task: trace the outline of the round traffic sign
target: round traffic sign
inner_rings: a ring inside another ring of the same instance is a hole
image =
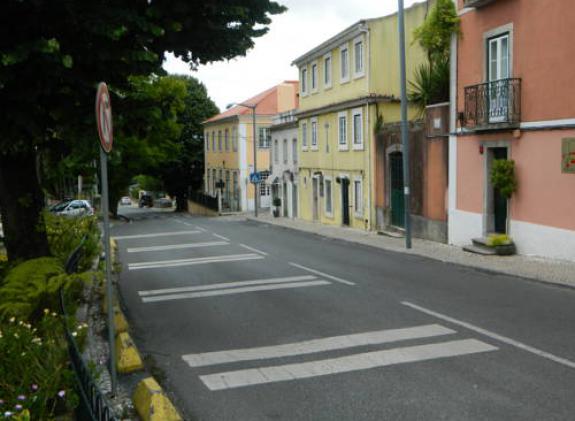
[[[96,101],[96,116],[98,132],[102,149],[108,154],[112,149],[113,139],[112,114],[110,98],[106,83],[102,82],[98,86]]]

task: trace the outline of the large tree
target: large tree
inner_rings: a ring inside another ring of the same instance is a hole
[[[267,33],[271,15],[284,11],[283,7],[271,0],[177,0],[82,0],[3,0],[0,16],[0,183],[0,205],[9,259],[30,258],[49,254],[41,213],[44,204],[43,193],[38,180],[38,153],[56,147],[63,142],[96,142],[95,136],[87,136],[89,126],[94,131],[93,114],[95,90],[99,81],[106,81],[111,89],[113,107],[118,95],[129,88],[130,76],[160,74],[164,52],[170,51],[192,65],[229,58],[244,54],[253,44],[253,38]]]

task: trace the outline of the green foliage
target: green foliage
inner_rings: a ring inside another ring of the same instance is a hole
[[[281,198],[277,197],[276,196],[273,200],[273,206],[276,207],[280,207],[281,205]]]
[[[504,245],[509,245],[513,243],[513,242],[510,237],[506,234],[489,234],[489,235],[486,240],[486,245],[490,247],[494,247]]]
[[[163,190],[163,185],[161,180],[154,176],[146,175],[141,174],[134,177],[133,182],[137,183],[139,187],[139,190],[143,190],[147,191],[156,192]]]
[[[96,216],[86,216],[74,218],[51,214],[46,212],[44,216],[50,249],[52,255],[60,260],[61,264],[64,265],[70,255],[80,244],[83,239],[82,252],[82,256],[79,263],[79,271],[89,270],[95,257],[99,254],[100,250],[99,240],[100,234]]]
[[[63,334],[63,325],[60,317],[46,310],[36,325],[13,319],[0,323],[0,394],[0,398],[3,402],[0,408],[3,414],[7,411],[12,412],[13,416],[6,416],[7,419],[24,420],[52,420],[55,416],[69,412],[77,405],[78,399],[74,392],[74,374],[68,367],[68,353]],[[76,335],[85,336],[86,325],[80,325],[74,331]]]
[[[46,257],[26,261],[9,270],[3,284],[0,288],[0,320],[16,317],[25,320],[33,321],[38,319],[45,308],[55,312],[59,307],[59,289],[63,289],[65,296],[70,298],[68,302],[75,302],[82,290],[84,283],[92,281],[92,274],[88,272],[81,274],[66,275],[59,259]]]
[[[459,25],[460,21],[454,4],[452,0],[438,0],[422,25],[415,29],[414,34],[414,41],[418,42],[426,52],[431,65],[437,62],[444,62],[449,60],[451,36],[460,33]]]
[[[502,196],[509,199],[513,193],[517,190],[518,184],[515,173],[515,163],[513,160],[497,159],[492,162],[491,177],[491,182],[494,188],[497,189]]]
[[[427,105],[449,101],[449,61],[445,62],[439,62],[433,67],[428,64],[421,64],[416,70],[413,81],[410,81],[410,91],[408,96],[410,101],[417,105],[420,110],[424,110]]]

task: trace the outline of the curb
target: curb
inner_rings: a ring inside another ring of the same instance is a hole
[[[143,421],[181,421],[182,419],[177,410],[163,391],[161,387],[153,377],[149,377],[141,381],[137,385],[132,399],[137,412]]]
[[[115,346],[116,350],[116,365],[118,373],[124,374],[131,373],[145,369],[144,368],[143,363],[139,353],[133,341],[127,332],[117,334]]]

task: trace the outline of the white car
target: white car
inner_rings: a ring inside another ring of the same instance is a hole
[[[50,208],[50,212],[59,215],[71,216],[75,216],[94,215],[94,210],[91,205],[89,201],[85,200],[70,200],[68,201],[61,202],[55,205]]]
[[[129,196],[125,196],[121,198],[120,203],[122,205],[126,205],[130,206],[132,203],[131,198]]]

